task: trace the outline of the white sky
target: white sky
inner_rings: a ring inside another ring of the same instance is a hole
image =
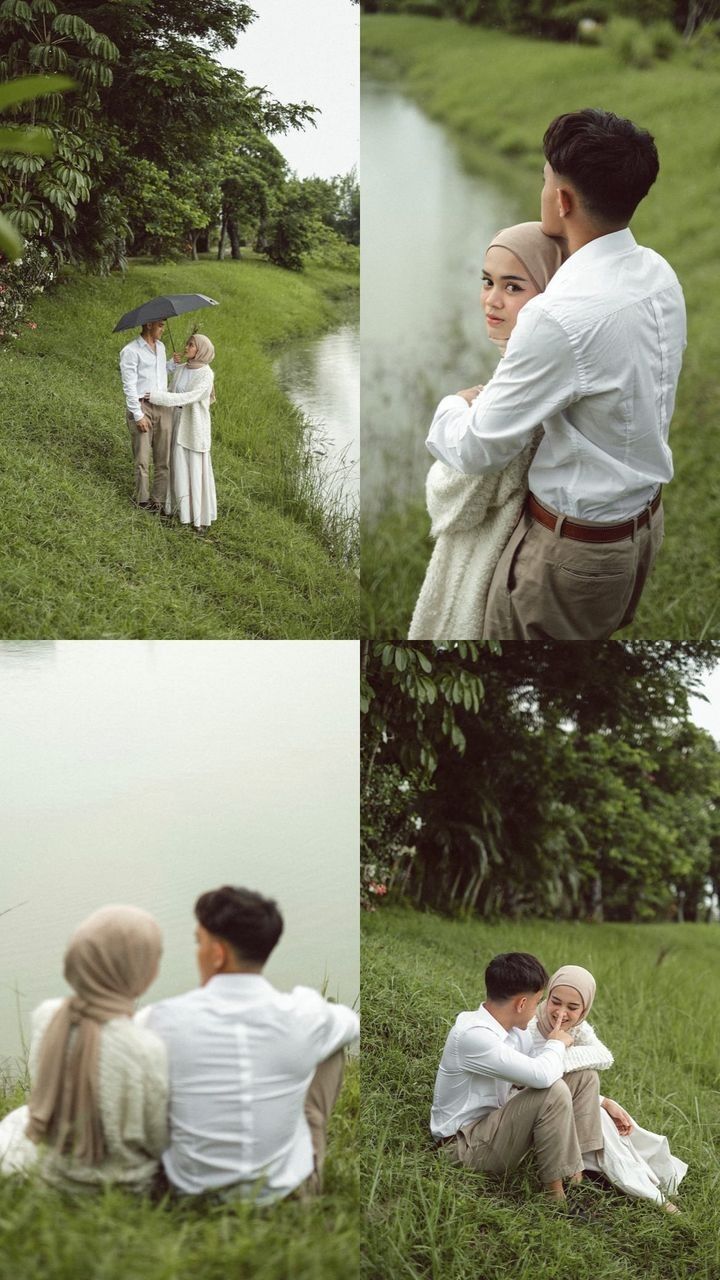
[[[276,136],[272,139],[299,177],[329,177],[346,173],[359,162],[359,6],[348,0],[249,0],[258,17],[239,39],[236,48],[219,54],[221,63],[242,70],[250,85],[266,87],[273,97],[284,103],[306,101],[322,110],[315,127]]]
[[[696,724],[712,733],[716,741],[720,741],[720,664],[708,674],[703,682],[703,691],[709,700],[707,703],[697,699],[690,699],[691,717]]]

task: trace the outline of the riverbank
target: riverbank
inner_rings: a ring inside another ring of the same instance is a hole
[[[133,262],[124,278],[99,279],[68,271],[65,282],[36,303],[31,316],[37,327],[0,352],[0,397],[14,411],[0,442],[0,464],[4,472],[0,633],[7,638],[337,638],[357,636],[356,533],[341,511],[320,492],[301,416],[280,391],[272,361],[282,343],[323,332],[342,321],[350,298],[357,298],[358,277],[351,272],[313,266],[301,274],[284,271],[251,256],[241,262],[205,260],[162,266]],[[193,323],[209,333],[216,347],[217,402],[213,409],[213,462],[218,494],[219,519],[202,539],[180,525],[161,522],[132,507],[133,470],[117,366],[118,350],[134,334],[112,335],[116,318],[146,298],[163,293],[198,291],[215,298],[221,305],[170,322],[178,349]]]
[[[666,541],[634,624],[622,636],[644,639],[704,640],[720,633],[720,573],[714,517],[720,491],[717,452],[720,387],[715,376],[715,336],[720,318],[714,201],[714,169],[708,162],[707,141],[714,128],[717,73],[677,60],[640,72],[618,66],[606,49],[534,41],[442,20],[384,15],[362,16],[363,75],[393,81],[448,130],[468,171],[499,185],[516,199],[524,217],[533,218],[538,214],[543,130],[556,114],[584,103],[599,104],[636,120],[654,133],[661,159],[661,176],[632,223],[637,238],[665,255],[679,274],[687,302],[689,339],[671,433],[676,477],[665,493]],[[423,494],[400,512],[389,507],[377,522],[362,524],[363,634],[394,638],[404,637],[431,549]]]
[[[213,1205],[191,1199],[189,1203],[152,1204],[114,1188],[101,1195],[74,1199],[33,1182],[0,1177],[0,1280],[178,1280],[223,1280],[227,1277],[252,1276],[254,1280],[334,1280],[356,1276],[359,1245],[356,1136],[359,1089],[357,1061],[349,1061],[341,1097],[331,1120],[324,1195],[308,1203],[285,1201],[265,1211],[246,1205]],[[5,1090],[0,1101],[0,1116],[24,1100],[22,1086]]]
[[[481,1274],[483,1280],[534,1280],[541,1273],[563,1280],[677,1280],[712,1280],[720,1267],[719,1223],[715,1192],[720,1162],[713,1140],[719,1117],[716,1035],[711,1012],[706,1020],[693,1013],[699,991],[712,1010],[717,934],[717,925],[615,925],[456,922],[398,908],[382,908],[364,919],[362,1092],[366,1275],[461,1280]],[[691,1166],[676,1198],[682,1214],[674,1219],[655,1207],[615,1192],[587,1194],[597,1217],[591,1226],[563,1220],[543,1201],[532,1159],[501,1183],[440,1161],[429,1136],[428,1119],[436,1071],[447,1032],[459,1010],[477,1007],[483,998],[482,973],[492,955],[509,950],[527,950],[538,955],[549,972],[571,960],[589,967],[599,982],[591,1022],[615,1056],[615,1066],[602,1074],[602,1086],[645,1127],[668,1135],[673,1151]]]

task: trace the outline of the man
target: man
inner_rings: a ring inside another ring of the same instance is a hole
[[[530,1058],[532,1039],[526,1029],[541,999],[549,977],[538,959],[526,953],[507,953],[494,957],[485,971],[487,998],[478,1010],[460,1013],[448,1036],[436,1079],[431,1118],[432,1135],[451,1157],[469,1168],[500,1175],[514,1169],[531,1146],[535,1149],[541,1180],[552,1198],[565,1203],[564,1178],[576,1183],[582,1179],[582,1153],[603,1149],[597,1072],[584,1070],[574,1071],[562,1080],[565,1049],[573,1041],[561,1028],[561,1013],[542,1053]],[[602,1103],[618,1124],[628,1119],[625,1112],[609,1098]]]
[[[489,383],[441,400],[426,442],[431,453],[459,471],[474,474],[501,470],[529,441],[540,423],[545,432],[529,470],[529,502],[493,575],[483,636],[490,639],[604,640],[631,621],[664,534],[660,487],[673,477],[668,435],[686,336],[685,310],[681,288],[672,269],[658,254],[637,244],[627,224],[657,176],[659,165],[652,135],[605,110],[586,109],[557,117],[544,135],[545,179],[541,202],[543,231],[566,237],[570,255],[542,293],[521,309],[504,358]]]
[[[156,513],[163,512],[168,490],[170,450],[172,433],[172,411],[146,402],[141,406],[140,401],[148,391],[167,391],[167,355],[161,338],[165,325],[165,319],[143,324],[140,336],[124,346],[119,357],[121,379],[126,403],[126,418],[131,438],[135,468],[135,502],[138,507]],[[154,466],[152,494],[149,483],[149,469],[151,453]]]
[[[163,1001],[143,1012],[142,1021],[163,1039],[168,1050],[170,1086],[169,1117],[170,1143],[162,1161],[170,1185],[185,1195],[212,1192],[270,1203],[296,1192],[302,1195],[320,1190],[329,1115],[341,1089],[344,1049],[359,1034],[359,1021],[352,1009],[325,1001],[315,990],[297,986],[289,995],[275,990],[263,976],[263,967],[283,931],[283,921],[275,902],[249,890],[226,886],[202,895],[195,904],[197,956],[201,987],[186,994]]]

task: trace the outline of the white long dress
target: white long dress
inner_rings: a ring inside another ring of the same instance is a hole
[[[207,447],[201,449],[188,447],[182,443],[183,409],[175,405],[174,410],[170,468],[170,481],[165,509],[167,515],[176,513],[182,524],[192,524],[197,528],[206,528],[217,519],[217,504],[215,483],[208,438]],[[173,379],[172,395],[185,393],[191,390],[197,374],[202,374],[203,370],[194,370],[182,365]]]
[[[633,1120],[633,1130],[629,1136],[621,1136],[608,1112],[601,1107],[601,1120],[604,1146],[602,1151],[582,1153],[585,1168],[600,1173],[619,1189],[632,1197],[646,1199],[662,1206],[675,1191],[689,1168],[682,1160],[672,1155],[667,1138],[643,1129]],[[574,1040],[573,1047],[566,1050],[564,1074],[584,1069],[601,1071],[613,1066],[613,1055],[598,1038],[590,1024],[583,1022],[572,1033]],[[538,1029],[534,1018],[528,1028],[533,1037],[533,1056],[544,1048],[547,1042]]]

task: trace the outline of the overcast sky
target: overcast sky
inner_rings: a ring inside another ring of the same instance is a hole
[[[316,126],[272,138],[297,175],[329,177],[348,172],[359,160],[359,6],[348,0],[249,0],[258,17],[239,39],[236,48],[219,54],[221,63],[241,69],[252,86],[265,86],[274,97],[283,103],[307,101],[322,110]]]
[[[698,699],[691,699],[690,704],[692,718],[696,724],[708,730],[716,740],[720,742],[720,664],[704,678],[703,691],[709,700],[708,703]]]

